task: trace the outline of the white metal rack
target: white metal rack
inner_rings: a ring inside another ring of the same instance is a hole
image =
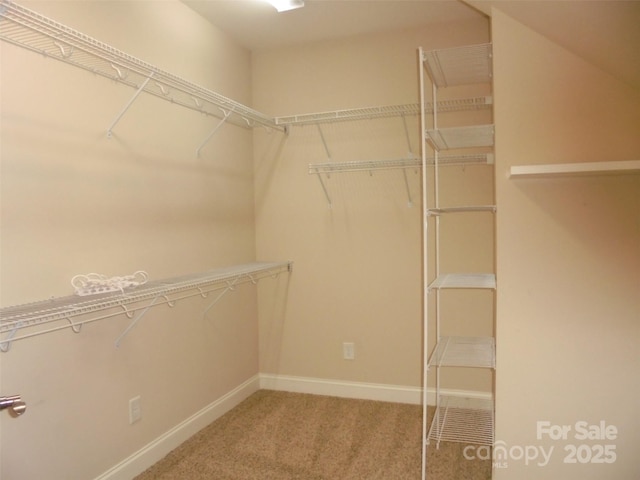
[[[0,350],[4,352],[8,351],[12,342],[64,329],[71,328],[75,333],[79,333],[82,325],[124,314],[133,321],[116,341],[117,347],[124,337],[151,307],[161,305],[174,306],[176,301],[196,296],[207,298],[211,292],[219,292],[205,310],[205,314],[211,308],[227,293],[242,284],[250,282],[254,284],[262,278],[276,277],[282,273],[292,271],[292,262],[258,262],[162,280],[149,282],[143,285],[115,293],[109,293],[90,296],[78,296],[74,295],[0,309]]]
[[[492,446],[494,442],[494,411],[492,399],[467,398],[442,395],[438,397],[439,410],[430,427],[427,438],[434,441],[438,446],[441,441],[460,442]]]
[[[135,94],[114,119],[106,131],[111,136],[112,130],[141,92],[145,92],[172,103],[222,119],[203,144],[227,121],[248,128],[259,126],[281,130],[285,130],[283,126],[276,123],[275,119],[254,110],[238,102],[163,70],[82,33],[8,0],[0,0],[0,39],[7,42],[102,76],[136,89]]]
[[[494,130],[492,125],[483,125],[479,126],[471,126],[461,127],[443,128],[432,130],[427,130],[427,136],[437,150],[444,150],[460,148],[483,147],[489,147],[493,146],[493,138]]]
[[[428,96],[425,72],[430,77],[432,104],[437,106],[430,112],[425,109],[421,112],[422,159],[423,247],[423,303],[424,307],[423,348],[423,423],[422,478],[427,479],[427,448],[431,440],[438,446],[441,441],[447,441],[493,445],[494,437],[494,405],[492,399],[472,399],[441,395],[440,389],[441,368],[466,367],[495,369],[495,337],[445,336],[441,334],[440,292],[445,289],[496,289],[496,278],[494,273],[457,273],[441,272],[440,257],[440,218],[446,215],[467,212],[496,212],[495,205],[474,205],[453,207],[440,205],[439,168],[448,164],[440,151],[454,149],[484,149],[492,147],[494,142],[494,125],[479,125],[439,128],[438,122],[437,93],[439,88],[469,84],[490,84],[492,79],[491,44],[485,44],[425,52],[419,48],[421,104],[425,104]],[[430,424],[427,412],[427,383],[429,372],[435,369],[436,408]],[[436,340],[433,352],[429,352],[429,324],[435,322]],[[429,222],[434,224],[436,241],[430,244]],[[431,254],[435,259],[434,276],[430,278],[429,259]],[[430,320],[430,297],[434,298],[435,318]],[[433,160],[427,153],[428,144],[433,151]],[[486,164],[493,164],[492,154],[487,155],[491,160]],[[432,127],[427,128],[429,119]],[[432,163],[433,169],[426,168]]]
[[[481,289],[496,289],[496,280],[494,274],[478,273],[460,273],[454,274],[448,273],[446,274],[439,274],[433,282],[429,285],[429,289],[459,288],[464,289],[472,289],[476,288]]]
[[[427,215],[439,215],[449,213],[478,212],[488,212],[495,213],[496,209],[495,205],[473,205],[471,206],[450,207],[438,208],[429,208],[427,211]]]
[[[435,366],[495,368],[495,339],[492,337],[471,337],[448,336],[441,337],[428,363],[428,367]]]
[[[450,48],[423,52],[422,62],[434,85],[439,88],[451,86],[484,83],[490,82],[492,75],[492,45],[488,44],[483,44]]]

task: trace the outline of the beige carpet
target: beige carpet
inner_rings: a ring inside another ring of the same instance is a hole
[[[417,480],[421,478],[421,441],[422,417],[421,406],[261,390],[194,436],[134,480],[242,480],[246,479],[267,480],[375,480]],[[428,471],[430,480],[487,480],[491,475],[490,461],[465,460],[461,453],[465,445],[442,442],[439,449],[429,448]]]

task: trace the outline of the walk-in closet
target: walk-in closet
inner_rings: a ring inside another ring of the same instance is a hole
[[[119,480],[161,478],[277,478],[438,480],[463,479],[636,479],[640,429],[637,412],[640,324],[640,84],[636,47],[640,42],[640,2],[366,1],[304,0],[276,9],[265,0],[18,0],[0,0],[0,475],[3,480]]]

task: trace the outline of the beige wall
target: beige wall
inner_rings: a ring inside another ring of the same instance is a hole
[[[142,94],[116,127],[112,140],[105,136],[108,126],[134,93],[133,89],[2,42],[2,152],[1,304],[5,306],[71,294],[70,278],[79,273],[99,272],[113,277],[145,269],[153,280],[255,260],[251,131],[225,125],[196,158],[195,150],[219,121]],[[181,301],[172,309],[165,306],[150,309],[117,350],[113,342],[131,322],[125,315],[84,326],[80,334],[64,331],[15,342],[8,353],[2,353],[1,394],[21,394],[28,404],[28,412],[18,420],[2,414],[2,479],[93,479],[249,378],[258,373],[256,287],[242,285],[202,316],[211,300],[193,299]],[[33,9],[159,67],[247,104],[251,99],[251,55],[178,1],[92,2],[49,1],[24,3]],[[141,394],[143,421],[128,425],[128,400]]]
[[[495,479],[629,479],[639,477],[637,453],[640,436],[637,408],[640,328],[640,302],[637,291],[640,284],[640,175],[573,177],[519,180],[507,178],[510,165],[637,159],[640,152],[640,94],[494,9],[492,19],[495,77],[496,167],[498,279],[497,324],[497,416],[496,439],[511,447],[554,448],[550,463],[544,467],[507,457],[508,468],[495,469]],[[568,444],[585,445],[593,454],[592,445],[614,445],[617,458],[613,464],[565,464]],[[584,441],[576,438],[575,423],[599,424],[603,421],[618,428],[618,438]],[[537,436],[536,426],[539,420],[572,427],[565,440]]]
[[[192,300],[150,310],[117,350],[112,342],[130,323],[125,316],[85,326],[79,335],[66,331],[17,342],[2,357],[1,394],[21,393],[29,404],[28,414],[16,420],[2,414],[2,478],[94,478],[257,372],[418,387],[421,379],[421,303],[419,177],[408,171],[409,192],[417,204],[410,208],[401,171],[333,174],[327,183],[334,207],[329,209],[318,179],[307,173],[309,164],[328,160],[316,127],[293,127],[289,135],[225,126],[195,159],[195,149],[218,121],[142,96],[106,139],[106,128],[134,91],[43,57],[2,43],[2,171],[1,302],[2,306],[70,294],[69,278],[78,273],[126,274],[144,268],[155,279],[258,259],[294,260],[292,277],[260,282],[258,299],[252,286],[241,287],[201,318],[208,302]],[[496,478],[635,478],[634,452],[639,440],[636,410],[639,258],[638,177],[599,177],[518,181],[506,178],[511,164],[629,159],[638,157],[639,94],[496,11],[492,19],[495,61],[498,308],[497,439],[509,445],[556,447],[550,466],[541,468],[510,460],[508,469],[496,469]],[[416,50],[484,42],[489,38],[487,22],[447,25],[249,54],[177,1],[161,2],[31,2],[26,5],[164,69],[274,115],[418,102]],[[400,118],[328,125],[322,128],[334,161],[389,159],[406,156],[408,147]],[[564,443],[535,439],[538,419],[560,424],[605,421],[618,427],[617,462],[611,465],[563,465]],[[471,224],[454,225],[455,234],[443,253],[452,270],[492,268],[492,232]],[[485,204],[493,179],[485,168],[452,169],[444,181],[456,201],[465,193]],[[491,299],[481,297],[462,305],[454,298],[452,334],[468,333],[468,312],[484,312],[471,334],[486,334],[492,326]],[[463,372],[444,380],[447,388],[490,390],[488,379]],[[128,426],[128,399],[142,395],[143,422]],[[417,118],[407,118],[413,153],[419,154]],[[356,342],[356,361],[342,361],[342,341]],[[454,120],[476,120],[465,114]]]
[[[266,373],[355,382],[419,387],[421,383],[421,221],[419,172],[408,170],[409,191],[416,205],[410,208],[402,171],[336,173],[325,181],[334,206],[329,209],[319,180],[308,172],[308,164],[329,161],[316,126],[293,126],[288,136],[260,131],[255,133],[257,256],[292,259],[296,264],[288,288],[281,288],[278,295],[286,299],[286,311],[275,309],[273,290],[260,297],[261,371]],[[256,109],[281,115],[418,102],[417,50],[487,42],[489,24],[484,21],[446,25],[292,47],[253,54],[253,98]],[[328,124],[321,127],[333,162],[405,158],[409,150],[401,118]],[[485,189],[492,181],[492,171],[479,173],[477,167],[453,170],[444,180],[459,195],[477,181]],[[459,373],[445,380],[444,387],[474,390],[491,390],[486,379]],[[407,117],[411,150],[420,155],[418,117]],[[492,248],[479,255],[464,253],[464,259],[493,269]],[[342,342],[355,342],[356,361],[342,359]],[[461,226],[455,238],[463,244],[470,231]],[[461,311],[453,326],[461,330],[467,318]],[[493,318],[489,312],[481,329],[491,329]],[[492,241],[492,226],[478,237]],[[445,254],[453,264],[458,260],[451,250]],[[478,310],[472,303],[466,310]]]

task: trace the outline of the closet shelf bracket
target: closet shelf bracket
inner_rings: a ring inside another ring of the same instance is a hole
[[[331,154],[323,132],[320,123],[316,124],[323,146],[325,150],[328,160],[331,161]],[[324,182],[320,173],[316,172],[326,198],[328,203],[328,207],[332,209],[332,202],[326,186]]]
[[[160,295],[158,295],[137,315],[129,325],[116,340],[115,343],[116,348],[119,348],[123,339],[137,324],[147,312],[151,307],[155,305],[160,297]]]
[[[107,135],[110,139],[112,136],[112,131],[115,126],[120,120],[132,105],[145,88],[155,73],[152,72],[143,82],[129,101],[123,108],[120,112],[112,122],[107,131]],[[121,75],[121,72],[116,68],[119,76]]]
[[[230,282],[227,282],[227,286],[203,312],[203,318],[205,318],[208,312],[229,292],[235,290],[235,286],[237,282],[239,277]],[[253,284],[258,283],[250,277]]]
[[[401,116],[405,133],[408,149],[410,159],[415,157],[412,148],[410,138],[409,131],[405,115]],[[410,209],[414,205],[409,186],[409,181],[407,175],[406,169],[403,169],[402,171],[406,190],[408,199],[408,206]]]
[[[223,117],[221,120],[214,128],[198,147],[196,150],[196,157],[200,157],[201,150],[215,134],[227,121],[233,112],[233,110],[225,111],[222,108],[221,110],[223,113]]]
[[[329,161],[331,160],[331,154],[329,149],[321,127],[320,124],[316,124],[323,145],[325,150],[325,152]]]
[[[332,201],[325,183],[322,177],[322,173],[319,169],[312,173],[316,174],[319,181],[328,204],[328,208],[332,208]],[[329,174],[327,174],[327,178],[329,178]],[[312,168],[311,165],[310,168]]]

